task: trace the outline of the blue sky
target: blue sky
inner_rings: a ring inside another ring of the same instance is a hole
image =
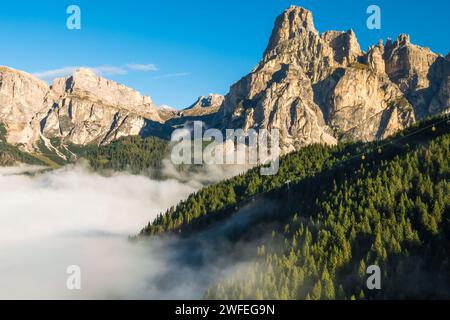
[[[394,38],[401,33],[410,33],[412,42],[429,47],[435,52],[447,54],[449,50],[450,13],[450,0],[411,1],[403,0],[339,0],[306,0],[302,1],[268,0],[179,0],[175,1],[137,0],[118,1],[92,0],[58,0],[20,1],[2,1],[0,12],[0,65],[6,65],[32,73],[40,73],[78,66],[97,67],[106,77],[132,87],[151,97],[158,104],[168,104],[178,108],[186,107],[199,96],[211,93],[226,93],[230,85],[246,74],[258,63],[267,44],[276,16],[292,4],[301,5],[313,11],[316,28],[321,32],[328,30],[354,30],[363,49],[383,38],[390,37]],[[68,30],[66,26],[66,8],[73,3],[81,7],[82,30]],[[366,10],[370,4],[378,4],[382,11],[382,30],[369,30],[366,26],[367,15]]]

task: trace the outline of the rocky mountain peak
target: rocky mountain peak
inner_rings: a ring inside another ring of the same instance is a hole
[[[97,77],[97,75],[94,70],[90,69],[91,68],[84,68],[84,67],[77,69],[73,74],[73,78],[92,77]]]
[[[63,78],[55,79],[51,87],[45,82],[40,80],[32,75],[6,67],[0,67],[0,122],[6,126],[8,143],[21,144],[26,151],[38,151],[43,140],[47,148],[52,149],[50,140],[56,138],[67,143],[72,143],[82,145],[93,143],[101,144],[106,143],[125,135],[138,135],[144,130],[149,130],[152,125],[158,127],[158,123],[163,122],[156,107],[150,98],[130,88],[99,76],[92,69],[84,68],[77,70],[70,76]]]
[[[393,42],[389,39],[384,46],[382,40],[366,53],[362,52],[353,30],[343,31],[328,31],[320,34],[315,30],[311,12],[303,8],[292,6],[277,18],[268,46],[260,63],[246,76],[232,86],[219,113],[219,118],[224,119],[224,128],[233,127],[262,129],[281,128],[282,151],[287,152],[312,143],[335,143],[341,140],[357,140],[368,141],[385,138],[411,124],[418,118],[448,109],[450,102],[450,85],[445,59],[425,48],[412,44],[408,35],[402,34]]]
[[[399,35],[396,41],[399,46],[403,46],[408,45],[411,43],[410,40],[410,36],[406,34],[403,34]]]
[[[162,104],[164,105],[160,105],[158,109],[160,111],[168,111],[170,112],[177,111],[176,108],[173,107],[168,105]]]
[[[266,53],[271,51],[279,45],[283,43],[301,36],[305,33],[310,32],[317,33],[314,25],[312,12],[304,8],[296,6],[290,6],[287,10],[277,17],[273,31],[267,48]]]
[[[179,116],[184,117],[188,116],[191,117],[198,117],[205,116],[217,113],[223,102],[225,98],[223,95],[217,94],[209,94],[207,97],[201,96],[189,107],[179,112]]]
[[[202,96],[199,97],[195,103],[186,109],[186,110],[200,108],[220,107],[224,100],[224,96],[219,94],[210,94],[206,97]]]
[[[52,86],[52,90],[56,95],[61,97],[69,95],[73,97],[91,100],[92,101],[99,101],[103,104],[116,108],[123,109],[142,115],[150,116],[154,121],[159,121],[157,110],[157,106],[153,103],[150,97],[146,96],[131,88],[99,76],[92,70],[88,68],[80,68],[74,72],[70,77],[55,79]]]
[[[12,78],[19,78],[33,82],[43,88],[47,90],[49,89],[49,84],[48,86],[47,82],[41,80],[26,72],[22,71],[6,66],[0,66],[0,76],[3,78],[9,77]]]
[[[315,28],[312,13],[308,10],[301,7],[292,6],[277,18],[270,40],[261,62],[254,71],[261,71],[265,68],[275,69],[280,67],[283,64],[297,64],[313,83],[320,82],[330,75],[333,69],[340,67],[346,67],[360,58],[363,54],[361,50],[355,34],[353,30],[343,31],[328,31],[320,35]]]
[[[346,32],[342,31],[328,31],[322,34],[321,37],[334,51],[334,60],[338,63],[347,65],[357,60],[361,55],[362,57],[362,52],[356,36],[352,29],[351,29]]]
[[[402,33],[394,42],[390,41],[386,43],[383,58],[385,62],[385,70],[391,81],[397,85],[403,93],[408,101],[414,106],[416,113],[420,118],[433,113],[430,108],[430,104],[432,100],[437,93],[441,84],[448,74],[445,70],[445,59],[441,56],[433,52],[428,48],[419,46],[411,43],[410,36]]]

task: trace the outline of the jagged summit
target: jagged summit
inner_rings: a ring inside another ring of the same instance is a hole
[[[283,152],[288,152],[311,143],[333,144],[340,140],[358,140],[369,141],[384,138],[413,123],[418,119],[450,108],[448,71],[446,59],[425,48],[411,44],[410,36],[401,34],[396,41],[371,47],[367,53],[363,52],[353,31],[327,31],[321,34],[314,28],[313,16],[310,11],[301,7],[291,6],[277,18],[266,50],[261,61],[252,72],[231,87],[220,110],[217,123],[222,119],[224,128],[230,127],[271,129],[280,128]]]
[[[200,96],[194,104],[193,104],[184,110],[188,110],[201,108],[220,107],[223,102],[224,98],[224,96],[219,94],[210,94],[206,97],[204,96]]]
[[[128,110],[141,115],[148,115],[157,121],[157,107],[152,101],[150,97],[146,96],[131,88],[113,81],[99,76],[92,70],[88,68],[82,68],[75,71],[72,76],[56,79],[53,82],[52,89],[55,94],[62,96],[69,94],[75,94],[89,98],[90,97],[94,99],[103,101],[104,103],[114,107]]]
[[[39,82],[41,86],[45,87],[49,87],[49,86],[47,82],[40,79],[38,79],[33,75],[27,72],[20,70],[7,66],[1,66],[0,64],[0,74],[3,78],[7,75],[23,77],[35,82]]]
[[[89,68],[81,67],[74,71],[73,76],[74,77],[81,77],[85,76],[92,77],[96,77],[97,75],[93,69]]]
[[[268,53],[279,45],[285,42],[300,36],[302,33],[309,32],[317,33],[314,25],[312,12],[302,7],[292,5],[276,19],[274,27],[266,51]]]
[[[164,105],[160,105],[158,108],[158,110],[163,111],[177,111],[177,109],[171,106],[163,104]]]
[[[320,37],[333,49],[333,57],[335,62],[342,65],[347,65],[358,60],[363,54],[354,31],[351,29],[347,31],[335,31],[333,30],[324,32]]]

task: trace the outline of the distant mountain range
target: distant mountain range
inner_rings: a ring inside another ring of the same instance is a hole
[[[411,43],[408,35],[401,35],[394,41],[380,42],[366,52],[362,51],[352,29],[346,32],[328,31],[321,34],[315,29],[311,12],[303,8],[292,6],[277,18],[269,43],[261,61],[252,72],[233,85],[226,96],[214,95],[199,98],[191,107],[181,111],[156,106],[151,99],[130,88],[98,76],[88,69],[80,69],[71,76],[54,80],[51,86],[29,74],[6,67],[0,67],[0,121],[5,129],[7,142],[25,152],[39,154],[43,149],[52,150],[63,159],[67,158],[66,145],[106,145],[124,136],[154,136],[168,138],[173,129],[182,126],[186,121],[200,120],[215,128],[280,129],[283,154],[313,143],[335,144],[340,140],[370,141],[383,139],[427,116],[450,111],[450,55],[443,56]]]

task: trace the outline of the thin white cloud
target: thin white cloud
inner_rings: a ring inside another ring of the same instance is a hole
[[[169,78],[182,77],[188,76],[191,74],[188,72],[184,72],[180,73],[165,74],[158,76],[154,77],[156,80]]]
[[[89,68],[92,70],[98,75],[100,76],[117,75],[124,75],[128,73],[128,72],[125,68],[121,67],[109,66],[98,66],[100,67]]]
[[[77,70],[81,68],[86,68],[90,69],[98,75],[101,76],[105,76],[126,75],[130,71],[149,72],[159,70],[155,64],[127,64],[123,66],[111,66],[107,65],[91,67],[87,66],[69,66],[61,68],[49,70],[42,71],[33,73],[33,75],[43,80],[50,81],[56,78],[66,77],[71,75]]]
[[[42,71],[40,72],[33,73],[34,76],[43,80],[51,80],[56,78],[65,77],[71,74],[80,67],[64,67],[58,69]]]
[[[156,65],[154,64],[127,64],[126,67],[130,69],[130,70],[141,71],[145,72],[158,71],[158,69]]]

